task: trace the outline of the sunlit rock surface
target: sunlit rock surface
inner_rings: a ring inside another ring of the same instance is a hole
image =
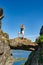
[[[10,46],[11,48],[16,50],[17,49],[25,50],[30,51],[34,51],[38,48],[38,44],[34,42],[33,42],[30,40],[26,38],[24,38],[18,37],[20,38],[16,37],[18,38],[10,39]]]
[[[9,38],[8,34],[7,33],[3,33],[0,29],[0,65],[12,65],[12,64],[14,61],[13,57],[11,57],[10,49],[9,42],[8,38]]]

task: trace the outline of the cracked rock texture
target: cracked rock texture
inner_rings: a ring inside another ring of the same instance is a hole
[[[0,65],[12,65],[14,61],[14,59],[11,55],[9,43],[8,37],[9,38],[8,34],[4,33],[0,30]]]

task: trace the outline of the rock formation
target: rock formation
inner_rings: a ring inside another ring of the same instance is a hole
[[[43,24],[40,30],[40,35],[43,35]]]
[[[43,65],[43,44],[39,43],[33,42],[32,41],[27,39],[28,38],[24,38],[18,37],[20,38],[9,39],[9,35],[7,33],[3,33],[2,29],[1,31],[0,29],[0,65],[12,65],[14,61],[14,59],[11,55],[11,54],[10,50],[13,49],[17,50],[15,49],[19,50],[23,50],[32,51],[32,52],[29,56],[27,61],[26,61],[25,65]],[[40,62],[40,55],[41,55],[42,58]],[[39,41],[39,38],[38,39]],[[38,41],[37,40],[37,42],[38,42]],[[41,44],[41,45],[40,46],[40,44]],[[40,54],[40,53],[41,53],[42,54]]]
[[[36,51],[32,51],[27,60],[25,63],[25,65],[43,65],[43,43],[39,43],[38,47]],[[41,45],[40,46],[40,44],[41,44]]]
[[[20,37],[18,38],[10,39],[10,46],[11,48],[16,50],[17,49],[21,50],[34,51],[38,48],[38,44],[34,42],[33,42],[30,40],[26,38],[22,38]]]
[[[11,55],[9,43],[8,36],[7,32],[6,34],[4,33],[0,30],[0,65],[12,65],[12,64],[14,61],[13,57]]]
[[[0,30],[0,65],[12,65],[14,61],[14,59],[11,55],[11,51],[10,53],[11,47],[12,49],[16,49],[29,50],[27,51],[31,50],[34,51],[38,45],[38,44],[30,42],[32,41],[25,38],[23,39],[21,38],[9,39],[9,35],[7,33],[3,33],[3,32],[4,31]]]

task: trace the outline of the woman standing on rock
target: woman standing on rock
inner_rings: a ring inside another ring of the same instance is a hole
[[[19,34],[22,34],[24,39],[24,25],[22,23],[20,26],[20,32],[18,34],[19,37]]]

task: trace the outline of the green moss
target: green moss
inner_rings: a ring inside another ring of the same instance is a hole
[[[40,35],[39,39],[40,37],[40,43],[42,43],[43,41],[43,35]]]

